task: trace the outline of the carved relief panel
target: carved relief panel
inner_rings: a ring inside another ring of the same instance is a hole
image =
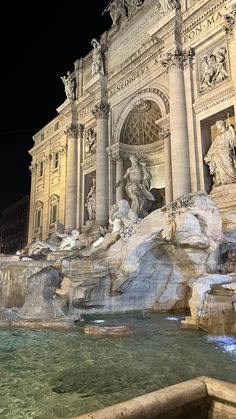
[[[198,76],[199,92],[201,93],[215,86],[230,77],[229,69],[228,52],[227,48],[225,44],[221,44],[213,47],[204,52],[198,59]]]
[[[96,150],[97,142],[97,134],[94,128],[91,128],[87,130],[85,141],[85,157],[91,156],[91,155],[95,154]]]

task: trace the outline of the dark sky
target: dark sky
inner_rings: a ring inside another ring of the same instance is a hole
[[[109,13],[101,14],[110,0],[42,0],[41,2],[25,1],[4,3],[5,12],[2,8],[1,37],[1,102],[2,108],[0,121],[1,151],[0,177],[1,181],[0,210],[5,208],[16,200],[30,192],[30,173],[28,168],[31,160],[28,151],[33,145],[32,135],[57,115],[56,109],[65,99],[64,87],[59,77],[65,75],[68,70],[73,71],[73,64],[76,59],[87,54],[91,50],[90,42],[93,37],[99,38],[102,32],[108,29],[112,24]]]

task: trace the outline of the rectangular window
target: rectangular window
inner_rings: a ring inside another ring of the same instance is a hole
[[[41,177],[43,176],[44,166],[44,164],[42,160],[39,164],[39,167],[38,176]]]
[[[59,164],[59,152],[55,152],[53,156],[53,169],[54,169],[58,168]]]
[[[59,128],[59,121],[57,122],[56,123],[54,127],[54,131],[57,131]]]
[[[50,217],[50,224],[55,223],[57,220],[57,206],[56,204],[51,206]]]
[[[41,210],[36,210],[35,215],[35,228],[39,228],[41,225]]]
[[[44,133],[42,133],[40,138],[42,142],[44,139]]]

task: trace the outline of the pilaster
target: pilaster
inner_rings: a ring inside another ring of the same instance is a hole
[[[226,7],[227,7],[227,11],[225,15],[224,14],[225,21],[225,25],[223,28],[226,34],[228,42],[230,61],[231,75],[234,87],[235,94],[234,99],[234,103],[235,115],[236,113],[236,2],[231,0],[227,2]]]

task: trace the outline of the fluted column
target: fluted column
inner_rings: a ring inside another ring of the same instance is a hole
[[[225,24],[224,28],[223,28],[226,33],[228,39],[229,53],[230,58],[231,74],[232,80],[234,85],[235,93],[236,91],[236,2],[231,0],[230,0],[226,6],[228,11],[225,15]],[[236,113],[236,93],[234,97],[234,101],[235,115]]]
[[[187,117],[186,102],[184,81],[183,66],[184,57],[182,52],[176,51],[172,54],[168,54],[166,62],[169,69],[169,80],[170,102],[170,120],[171,142],[171,162],[172,170],[173,192],[173,198],[175,199],[184,194],[189,193],[191,189],[190,184],[190,175],[189,152],[188,136]]]
[[[173,200],[172,179],[172,174],[171,153],[171,137],[170,132],[169,130],[165,130],[160,133],[160,137],[164,139],[164,156],[165,172],[164,170],[165,178],[165,198],[166,204],[169,204]]]
[[[67,160],[66,183],[66,193],[65,216],[65,231],[70,231],[76,227],[77,200],[77,162],[78,140],[78,125],[71,125],[69,129],[65,132],[67,135]]]
[[[106,149],[108,144],[108,127],[109,105],[101,102],[101,103],[96,105],[92,113],[96,117],[97,123],[97,138],[96,161],[96,221],[98,225],[103,225],[107,224],[108,219],[109,215],[109,203],[108,176],[109,172],[108,167],[108,157]]]
[[[116,203],[118,203],[122,198],[123,200],[123,161],[121,157],[122,156],[117,156],[116,159]]]

